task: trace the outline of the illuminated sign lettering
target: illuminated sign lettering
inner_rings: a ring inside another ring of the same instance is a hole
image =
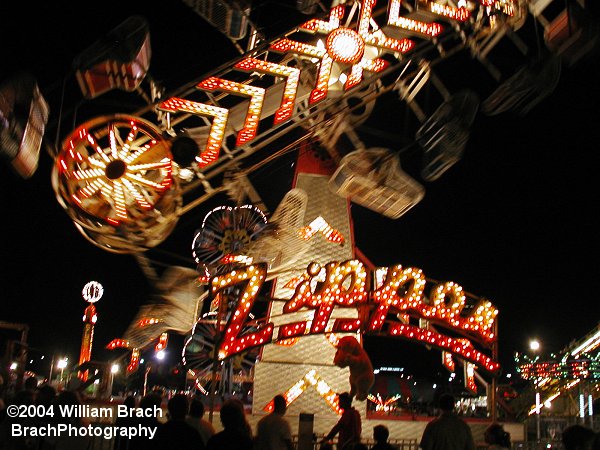
[[[498,311],[489,301],[483,299],[468,303],[462,288],[457,283],[447,282],[440,283],[429,289],[429,301],[425,296],[425,277],[420,269],[410,268],[405,269],[398,265],[388,268],[378,268],[375,273],[375,289],[367,290],[367,272],[363,264],[358,259],[341,262],[330,262],[324,265],[314,262],[308,265],[306,273],[295,280],[295,292],[286,302],[283,308],[284,315],[302,310],[313,310],[312,320],[279,324],[277,335],[273,340],[275,324],[271,323],[253,325],[252,331],[243,332],[247,319],[266,276],[266,265],[258,264],[247,266],[213,278],[211,282],[211,291],[217,301],[223,301],[221,295],[231,295],[229,288],[236,285],[241,285],[235,309],[230,316],[218,352],[219,359],[224,359],[252,347],[273,342],[292,346],[301,336],[324,333],[355,332],[378,334],[407,339],[437,348],[493,373],[499,370],[499,364],[472,344],[470,338],[483,347],[491,348],[497,340],[495,322]],[[371,311],[367,318],[330,318],[335,307],[342,308],[365,308]],[[412,317],[426,324],[430,322],[465,336],[460,338],[447,336],[432,327],[414,325],[409,322]]]

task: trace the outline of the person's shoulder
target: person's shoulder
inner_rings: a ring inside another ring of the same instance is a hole
[[[397,450],[397,447],[394,446],[386,442],[387,443],[379,443],[374,445],[371,449],[372,450]]]
[[[200,433],[196,427],[182,420],[181,424],[180,429],[188,435],[194,438],[202,441],[202,437]]]
[[[434,417],[434,418],[428,422],[425,428],[430,428],[435,426],[439,424],[442,419],[442,416]]]
[[[199,435],[199,433],[195,427],[186,421],[182,420],[180,421],[168,421],[162,425],[159,429],[161,429],[165,432],[177,434],[184,433],[187,435]]]
[[[245,434],[240,432],[234,432],[223,430],[210,437],[205,448],[208,450],[227,450],[231,449],[242,450],[251,450],[253,447],[253,440]]]
[[[217,433],[216,433],[208,439],[207,444],[207,449],[215,449],[219,448],[219,445],[226,437],[225,431],[221,431]]]
[[[200,419],[198,422],[199,427],[203,429],[211,431],[213,435],[215,432],[215,431],[214,427],[211,422],[208,421],[204,419]]]

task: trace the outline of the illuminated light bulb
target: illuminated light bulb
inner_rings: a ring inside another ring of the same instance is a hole
[[[441,25],[434,23],[427,23],[399,16],[401,0],[391,0],[388,10],[389,10],[388,17],[388,25],[420,33],[432,37],[438,36],[442,29]]]
[[[196,157],[199,167],[204,167],[218,159],[223,141],[228,117],[228,110],[224,108],[174,97],[172,97],[159,104],[158,108],[168,112],[175,112],[180,111],[207,117],[215,117],[210,128],[207,143],[205,149]]]
[[[332,58],[335,61],[347,64],[354,64],[361,60],[364,54],[365,44],[362,38],[356,31],[346,28],[337,28],[329,33],[325,45],[328,53]]]
[[[471,347],[471,343],[461,342],[456,339],[444,336],[440,334],[436,333],[428,337],[427,332],[417,327],[411,325],[397,324],[393,324],[388,331],[390,335],[402,336],[428,343],[444,350],[453,352],[467,360],[482,366],[490,373],[495,373],[500,369],[500,365],[489,357]]]
[[[333,62],[325,50],[311,45],[286,39],[280,39],[271,45],[270,49],[274,51],[296,53],[314,57],[321,61],[316,82],[316,87],[311,91],[309,103],[313,104],[324,99],[327,95],[330,76]]]
[[[197,88],[211,91],[216,90],[226,91],[236,95],[250,96],[250,104],[245,119],[244,126],[238,134],[236,145],[240,146],[252,140],[256,135],[261,112],[264,100],[265,92],[264,88],[243,84],[215,77],[209,77],[197,85]]]
[[[398,40],[382,36],[381,34],[369,32],[372,16],[372,10],[377,0],[363,0],[358,28],[358,34],[362,37],[366,44],[372,45],[377,47],[384,48],[404,53],[410,50],[414,47],[415,43],[408,39],[402,39]]]
[[[139,321],[137,325],[140,328],[142,328],[147,326],[156,324],[162,322],[162,319],[154,318],[144,318]]]
[[[130,374],[134,372],[139,368],[140,360],[139,356],[141,351],[137,348],[133,348],[129,364],[127,368],[127,373]]]
[[[106,348],[112,350],[118,348],[129,348],[129,341],[124,339],[120,339],[116,338],[107,344]]]
[[[312,19],[305,23],[300,26],[300,29],[308,31],[324,33],[329,33],[339,27],[345,11],[344,5],[338,5],[330,10],[329,20],[325,21],[318,19]],[[323,47],[324,48],[322,41],[319,41]]]
[[[266,277],[266,264],[260,264],[258,265],[251,265],[239,270],[240,278],[235,275],[239,273],[234,270],[228,274],[221,275],[213,278],[211,291],[216,297],[223,288],[246,281],[244,288],[240,293],[243,298],[245,294],[249,301],[243,302],[239,302],[234,314],[232,314],[226,327],[221,346],[218,351],[218,357],[220,360],[253,346],[259,345],[272,339],[274,324],[270,323],[258,327],[257,331],[249,332],[244,335],[239,334],[243,324],[249,314],[256,297],[258,290]],[[236,276],[235,281],[232,276]],[[230,342],[230,344],[225,344],[225,342]]]
[[[435,2],[428,2],[429,7],[430,11],[438,15],[462,22],[466,21],[470,16],[470,11],[466,7],[467,5],[465,0],[461,0],[457,3],[458,9],[447,5],[443,5]]]
[[[237,70],[252,71],[257,71],[262,73],[278,75],[282,77],[286,77],[286,82],[282,99],[280,106],[275,113],[274,118],[274,123],[277,124],[288,120],[292,115],[300,77],[300,70],[296,68],[273,63],[253,58],[246,58],[234,66]]]

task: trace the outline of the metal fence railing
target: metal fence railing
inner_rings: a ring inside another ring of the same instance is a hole
[[[389,439],[388,443],[393,446],[395,450],[419,450],[417,439]],[[362,439],[361,442],[366,445],[369,450],[376,444],[372,439]],[[316,439],[312,445],[313,450],[320,450],[320,439]],[[298,439],[297,435],[292,437],[292,442],[294,450],[298,449]],[[331,441],[335,450],[337,447],[337,440],[334,439]]]

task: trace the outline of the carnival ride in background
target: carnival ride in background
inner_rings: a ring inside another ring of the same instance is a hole
[[[421,150],[420,179],[433,183],[462,158],[475,117],[481,112],[490,116],[508,111],[524,115],[555,89],[563,65],[573,65],[594,46],[598,38],[597,24],[578,1],[564,6],[548,0],[414,1],[388,0],[387,9],[374,0],[334,1],[321,18],[310,19],[271,41],[260,33],[249,18],[250,4],[225,3],[224,15],[214,14],[214,1],[184,2],[230,38],[243,56],[206,77],[201,77],[168,94],[148,75],[151,54],[148,23],[140,16],[131,17],[77,57],[74,64],[82,95],[91,101],[116,89],[143,96],[147,107],[84,120],[65,136],[61,148],[49,149],[53,158],[52,183],[57,199],[81,234],[92,244],[107,251],[135,255],[162,298],[161,302],[143,306],[123,337],[112,341],[107,348],[128,348],[131,352],[128,374],[137,370],[141,350],[155,344],[156,352],[167,346],[168,332],[189,333],[182,357],[201,391],[230,390],[234,379],[250,377],[255,354],[251,350],[225,362],[216,356],[220,330],[236,311],[233,300],[224,306],[208,302],[211,279],[253,263],[266,264],[269,279],[301,269],[295,265],[308,250],[309,239],[318,233],[335,246],[351,241],[320,216],[303,223],[308,194],[300,189],[291,189],[271,216],[249,178],[252,173],[306,144],[318,148],[336,167],[328,182],[331,193],[397,220],[424,197],[425,187],[402,168],[402,152],[364,145],[359,128],[372,112],[379,97],[392,94],[407,104],[420,124],[413,139]],[[23,178],[34,173],[49,110],[32,77],[18,77],[0,86],[1,151]],[[172,267],[159,276],[147,253],[161,245],[176,228],[179,219],[219,195],[226,195],[234,205],[214,208],[206,215],[194,237],[191,252],[200,272],[184,267]],[[443,63],[465,54],[484,69],[497,87],[483,99],[471,88],[450,89],[444,81]],[[534,20],[536,39],[542,25],[546,50],[539,46],[532,58],[527,42],[519,34],[530,13]],[[494,62],[494,49],[502,42],[514,50],[514,62],[508,70]],[[462,352],[459,357],[470,382],[484,381]],[[314,13],[322,4],[305,0],[297,5],[305,13]],[[472,312],[483,299],[473,298],[461,306]],[[246,334],[261,327],[260,318],[247,322]],[[430,114],[431,87],[440,102]],[[240,289],[231,287],[224,296],[236,300]],[[453,367],[451,354],[443,360]]]
[[[563,413],[574,410],[581,421],[592,420],[594,413],[594,402],[600,388],[600,327],[599,325],[581,338],[571,342],[557,354],[551,354],[549,359],[538,356],[532,358],[525,354],[516,354],[515,359],[518,371],[522,378],[533,382],[528,389],[521,393],[522,401],[517,400],[512,403],[516,413],[521,416],[541,415],[551,407],[553,412]],[[564,399],[562,407],[556,407],[560,399]],[[530,401],[533,395],[534,401]]]

